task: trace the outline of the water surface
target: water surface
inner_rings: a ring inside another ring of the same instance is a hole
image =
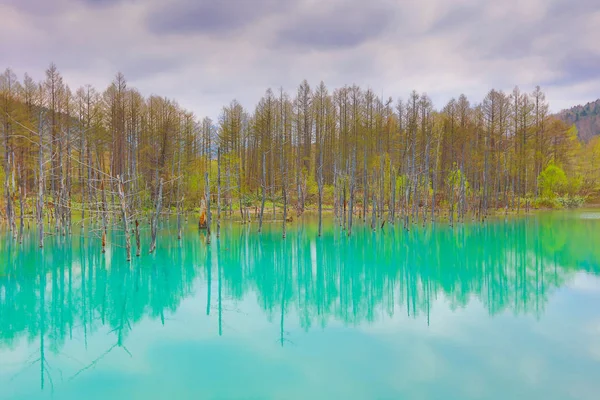
[[[111,236],[107,253],[101,254],[100,241],[92,235],[74,234],[71,238],[49,237],[43,250],[37,248],[33,231],[20,247],[4,236],[0,244],[0,399],[482,399],[597,399],[600,394],[600,219],[595,211],[541,213],[533,216],[448,227],[442,225],[411,228],[409,232],[387,225],[377,233],[359,224],[350,238],[329,220],[320,239],[314,221],[294,222],[283,241],[279,224],[268,225],[260,236],[253,227],[224,223],[221,238],[208,245],[190,222],[181,241],[176,240],[175,224],[163,224],[156,253],[126,263],[120,235]]]

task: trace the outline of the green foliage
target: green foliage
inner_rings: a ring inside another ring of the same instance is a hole
[[[540,174],[538,178],[539,185],[541,192],[543,198],[554,199],[559,194],[563,192],[567,183],[567,178],[564,171],[558,166],[551,162]]]
[[[313,175],[309,175],[307,180],[306,187],[306,195],[307,199],[314,199],[318,198],[318,184],[314,176]]]
[[[332,185],[324,185],[323,190],[323,202],[326,204],[333,204],[334,198],[334,186]]]
[[[408,185],[409,179],[408,181],[408,176],[405,174],[401,175],[396,178],[396,188],[401,194],[405,189],[406,191],[406,186]]]
[[[105,91],[81,90],[70,97],[56,66],[51,65],[42,86],[52,91],[38,97],[38,83],[28,79],[19,90],[18,78],[9,70],[0,76],[0,95],[4,103],[0,123],[8,130],[5,144],[15,151],[15,169],[21,172],[14,187],[21,187],[30,198],[37,190],[35,177],[39,172],[37,146],[37,130],[41,123],[52,121],[56,142],[67,143],[75,137],[64,137],[73,130],[78,133],[73,144],[87,143],[87,150],[66,154],[67,147],[56,149],[64,161],[73,157],[70,169],[65,165],[59,168],[47,158],[44,164],[48,197],[56,197],[56,180],[70,181],[69,201],[82,203],[84,185],[75,170],[91,163],[109,176],[113,167],[118,171],[135,171],[138,180],[133,205],[145,209],[154,208],[157,175],[164,181],[165,208],[172,208],[183,196],[187,208],[199,207],[205,193],[205,172],[210,173],[210,193],[217,191],[216,147],[220,149],[222,198],[239,206],[238,196],[245,194],[242,203],[256,205],[261,203],[262,177],[262,155],[269,151],[266,168],[269,172],[268,202],[280,204],[284,181],[288,205],[293,207],[301,201],[296,185],[300,181],[303,204],[310,209],[319,202],[318,175],[322,171],[326,185],[322,194],[325,204],[332,205],[334,178],[347,197],[352,186],[355,204],[360,204],[365,194],[373,192],[387,204],[395,197],[396,201],[420,202],[429,208],[434,185],[436,189],[435,204],[446,202],[455,205],[458,197],[465,193],[465,205],[472,210],[482,203],[487,207],[505,207],[505,199],[519,197],[520,204],[560,207],[578,203],[574,196],[600,197],[600,137],[582,146],[577,130],[591,130],[579,120],[599,113],[600,102],[576,108],[563,114],[568,124],[543,113],[540,121],[525,124],[510,135],[512,120],[533,121],[538,114],[532,105],[548,108],[543,95],[538,87],[533,94],[522,93],[516,88],[512,95],[494,90],[487,95],[480,107],[471,106],[465,95],[451,101],[441,110],[435,110],[428,96],[412,91],[410,101],[397,105],[355,85],[329,92],[323,83],[316,92],[304,81],[296,95],[275,94],[269,89],[254,111],[246,110],[235,100],[223,108],[218,122],[206,117],[201,121],[174,101],[158,96],[144,97],[119,74]],[[136,126],[129,141],[122,134],[128,126]],[[0,197],[4,189],[2,185],[4,174],[0,170]],[[71,171],[70,179],[64,180],[66,171]],[[41,106],[46,112],[43,117],[38,111]],[[45,97],[57,99],[47,103]]]
[[[259,204],[262,200],[262,195],[258,195],[251,193],[247,193],[242,196],[242,205],[245,207],[251,207],[251,206]]]
[[[187,195],[187,200],[191,200],[194,204],[198,202],[202,194],[202,190],[204,186],[204,178],[200,169],[197,165],[191,165],[191,168],[188,168],[185,176],[184,191]]]
[[[140,188],[139,193],[140,201],[142,205],[142,207],[150,209],[154,208],[153,202],[151,194],[151,190],[148,188]]]
[[[532,203],[533,208],[538,209],[558,209],[563,208],[563,205],[559,202],[557,198],[540,197]],[[524,203],[521,205],[524,206]]]
[[[455,192],[455,195],[459,194],[461,190],[461,186],[464,181],[465,188],[465,192],[469,194],[470,186],[466,176],[461,169],[457,167],[456,162],[453,169],[448,173],[446,180],[448,187],[453,188]]]
[[[562,207],[567,208],[578,208],[582,206],[585,202],[585,197],[577,195],[572,195],[574,196],[566,195],[568,196],[558,197],[556,200]]]
[[[545,197],[541,197],[533,202],[533,207],[536,208],[558,209],[569,208],[578,208],[582,206],[585,202],[586,198],[584,196],[576,195],[564,195],[566,196]]]
[[[569,179],[568,180],[566,187],[566,191],[569,195],[574,196],[578,193],[580,193],[580,191],[584,183],[584,177],[580,174],[576,174],[576,175]]]

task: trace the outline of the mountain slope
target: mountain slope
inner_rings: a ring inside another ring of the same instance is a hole
[[[558,118],[569,124],[575,124],[578,130],[579,136],[583,141],[589,141],[593,136],[600,135],[600,99],[585,105],[579,105],[562,111],[557,114]]]

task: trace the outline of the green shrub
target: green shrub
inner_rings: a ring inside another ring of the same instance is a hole
[[[539,198],[533,202],[533,207],[537,209],[542,208],[558,209],[563,208],[563,205],[554,197],[555,198],[545,197],[541,197]]]
[[[570,196],[569,195],[561,197],[560,197],[555,200],[563,207],[566,208],[578,208],[582,206],[585,202],[585,198],[581,196],[577,195]]]
[[[542,197],[546,198],[553,199],[560,193],[562,192],[567,184],[567,178],[564,171],[558,166],[551,162],[538,176],[538,180],[541,191]]]

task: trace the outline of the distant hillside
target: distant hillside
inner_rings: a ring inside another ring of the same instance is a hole
[[[587,142],[594,136],[600,135],[600,98],[583,106],[579,105],[566,110],[561,111],[557,116],[562,120],[570,124],[576,124],[580,139]]]

